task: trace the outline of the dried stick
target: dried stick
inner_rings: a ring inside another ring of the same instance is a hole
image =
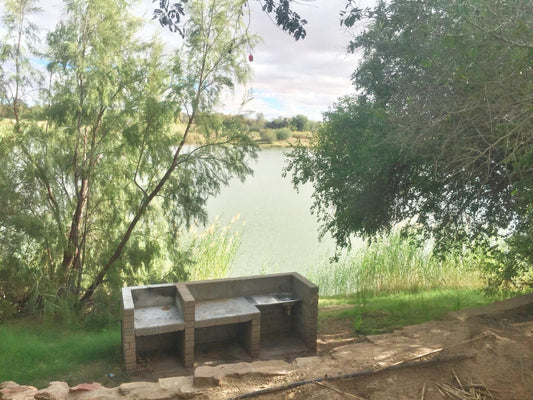
[[[422,389],[421,398],[420,400],[424,400],[425,396],[426,385],[425,382]]]
[[[348,393],[330,385],[328,385],[322,382],[313,382],[316,384],[323,387],[333,391],[341,395],[341,396],[356,400],[366,400],[362,398],[352,394]]]

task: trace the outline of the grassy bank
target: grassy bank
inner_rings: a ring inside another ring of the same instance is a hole
[[[120,344],[120,328],[117,324],[100,332],[76,330],[70,331],[45,323],[29,320],[11,321],[0,326],[0,381],[13,380],[21,384],[33,385],[39,388],[46,387],[50,381],[61,380],[73,385],[84,382],[98,381],[107,386],[116,386],[130,378],[123,371]],[[503,297],[493,295],[489,296],[480,290],[468,289],[442,289],[403,293],[366,296],[362,295],[350,296],[322,297],[319,302],[319,332],[334,320],[344,320],[353,326],[354,336],[388,332],[405,326],[442,318],[449,311],[488,304]]]
[[[331,321],[337,319],[349,320],[353,326],[354,335],[359,336],[389,332],[406,326],[444,318],[448,312],[460,310],[465,308],[482,306],[504,298],[504,294],[486,294],[483,290],[462,288],[464,289],[435,289],[416,292],[409,292],[390,294],[365,296],[365,295],[354,296],[322,297],[319,302],[319,330],[324,328]]]
[[[97,381],[106,384],[116,385],[120,381],[125,378],[122,371],[122,360],[120,346],[120,326],[116,325],[100,332],[72,331],[58,328],[48,323],[41,323],[28,319],[26,320],[11,321],[0,326],[0,381],[12,380],[18,383],[33,385],[40,388],[47,386],[50,381],[57,380],[65,381],[72,385],[79,383]]]
[[[471,252],[451,255],[443,259],[433,258],[427,248],[422,248],[412,241],[403,239],[398,235],[392,235],[344,255],[336,262],[326,264],[315,270],[310,276],[320,287],[321,293],[319,304],[319,331],[335,320],[342,320],[344,325],[353,326],[353,335],[364,335],[388,332],[405,326],[443,318],[447,312],[484,305],[505,298],[502,294],[487,295],[482,289],[484,283],[477,271],[481,256]],[[120,328],[116,323],[101,331],[65,330],[49,323],[41,323],[29,319],[8,322],[0,326],[0,381],[11,380],[44,388],[51,380],[62,380],[74,385],[83,382],[98,381],[109,386],[115,386],[128,379],[122,369],[120,342]],[[232,241],[221,242],[221,238],[228,238],[226,229],[207,231],[206,243],[219,243],[204,249],[206,261],[197,273],[201,274],[212,273],[214,269],[224,273],[237,244]],[[219,253],[222,244],[229,249],[226,257],[222,257]],[[221,267],[214,268],[213,259],[225,259]]]

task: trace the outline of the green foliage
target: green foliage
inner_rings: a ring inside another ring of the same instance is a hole
[[[404,156],[396,153],[394,144],[385,140],[388,129],[388,123],[383,112],[374,104],[362,97],[357,99],[347,98],[341,99],[335,108],[324,114],[324,122],[311,147],[298,147],[289,154],[288,171],[292,170],[294,185],[300,185],[311,181],[314,186],[314,199],[313,210],[322,221],[323,234],[327,231],[331,232],[340,246],[347,246],[352,232],[369,236],[388,226],[390,220],[398,219],[399,207],[394,197],[394,189],[402,186],[409,187],[411,175],[417,175],[405,167]]]
[[[353,77],[360,96],[340,100],[325,116],[325,120],[310,149],[300,148],[293,152],[289,170],[293,172],[295,185],[312,182],[315,188],[314,208],[322,222],[323,229],[332,233],[340,246],[347,246],[353,233],[369,237],[403,222],[436,239],[436,251],[445,252],[464,245],[481,246],[487,252],[495,251],[494,237],[507,237],[508,253],[499,262],[505,262],[509,277],[531,267],[531,214],[533,175],[531,101],[533,74],[531,63],[533,12],[531,3],[517,0],[512,2],[480,0],[474,2],[433,0],[421,2],[397,0],[381,3],[366,12],[348,9],[345,18],[368,18],[365,28],[351,43],[350,49],[363,54],[363,59]],[[350,26],[354,21],[345,19]]]
[[[47,44],[39,50],[48,61],[46,83],[37,88],[42,95],[33,109],[40,114],[22,113],[14,123],[2,120],[0,140],[0,234],[0,295],[20,312],[35,309],[56,314],[68,321],[73,310],[83,306],[94,311],[103,324],[111,318],[102,310],[96,310],[91,299],[96,296],[103,305],[112,304],[121,286],[165,269],[167,275],[157,277],[180,280],[187,277],[187,254],[180,251],[178,232],[194,222],[206,223],[205,205],[209,197],[216,194],[234,177],[243,180],[251,171],[247,163],[256,153],[256,148],[250,139],[245,124],[237,118],[221,121],[211,113],[222,93],[247,80],[250,72],[244,54],[256,40],[247,33],[241,12],[242,1],[187,1],[186,34],[179,48],[169,59],[160,43],[139,40],[142,21],[130,15],[129,2],[109,0],[66,1],[63,19],[47,37]],[[18,57],[9,54],[0,60],[3,71],[18,60],[31,60],[30,54]],[[203,139],[197,147],[186,147],[185,142],[192,130]],[[184,132],[171,129],[184,112],[187,118]],[[14,82],[27,90],[31,82],[14,78]],[[14,111],[17,98],[3,98]],[[12,92],[5,81],[0,81],[2,93]],[[31,36],[26,35],[24,41],[35,44]]]
[[[306,131],[310,129],[310,122],[306,116],[299,114],[293,117],[292,117],[290,121],[290,125],[294,130],[299,131]]]
[[[260,131],[260,135],[261,139],[264,143],[271,144],[276,140],[276,134],[274,130],[272,129],[264,129]]]
[[[189,280],[199,280],[223,278],[228,276],[240,245],[240,238],[237,232],[232,231],[233,225],[238,221],[237,217],[231,221],[229,225],[223,226],[218,219],[208,227],[199,233],[193,230],[189,234],[189,245],[193,261],[186,270]]]
[[[293,0],[266,0],[261,4],[262,10],[268,14],[274,14],[275,23],[284,31],[293,36],[296,41],[305,38],[306,32],[304,27],[307,23],[306,19],[302,19],[298,13],[291,9],[290,4]],[[178,0],[172,3],[165,1],[161,1],[158,8],[154,9],[154,19],[157,18],[162,26],[166,27],[172,32],[178,32],[181,36],[185,36],[185,29],[181,24],[183,17],[186,13],[185,11],[187,0]],[[241,13],[244,13],[246,7],[249,7],[248,1],[241,1]]]
[[[281,117],[277,117],[277,118],[272,120],[265,123],[265,126],[270,129],[277,129],[289,127],[290,121],[288,118]]]
[[[276,129],[275,132],[276,138],[278,141],[287,140],[292,136],[292,133],[290,129],[286,128],[282,128],[280,129]]]
[[[483,286],[484,282],[479,273],[480,265],[484,265],[490,260],[471,250],[458,251],[442,257],[435,256],[431,249],[431,243],[420,242],[417,238],[403,236],[398,231],[389,235],[376,238],[370,243],[344,253],[335,260],[323,265],[317,266],[310,272],[312,280],[319,286],[321,295],[370,295],[450,288],[460,288],[477,289]]]

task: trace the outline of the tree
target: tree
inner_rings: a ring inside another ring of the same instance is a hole
[[[291,118],[291,120],[289,124],[294,130],[299,131],[305,131],[309,130],[310,124],[308,119],[305,115],[299,114]]]
[[[2,120],[0,175],[1,205],[4,211],[0,217],[0,266],[3,276],[22,274],[17,293],[10,298],[20,306],[55,307],[59,298],[75,306],[85,306],[99,288],[113,289],[131,282],[134,270],[149,268],[166,256],[173,256],[180,225],[206,221],[205,202],[234,176],[244,179],[251,171],[244,160],[255,155],[255,146],[237,124],[215,125],[209,115],[222,91],[246,80],[250,71],[243,52],[254,42],[243,26],[241,10],[243,2],[230,0],[190,1],[185,5],[189,16],[181,48],[170,61],[164,56],[162,46],[156,43],[140,42],[138,38],[141,21],[130,16],[127,1],[105,0],[67,0],[66,17],[48,37],[48,86],[42,88],[42,115],[22,119],[15,126]],[[184,144],[194,129],[203,140],[190,150]],[[189,116],[181,133],[172,126],[183,111]],[[1,283],[0,292],[15,293],[7,281]],[[182,264],[175,263],[176,274],[185,278]]]
[[[10,112],[18,125],[25,98],[29,94],[25,91],[32,86],[36,73],[29,61],[29,57],[35,54],[38,42],[38,27],[29,21],[30,16],[39,12],[36,0],[6,0],[5,11],[2,22],[6,28],[6,34],[0,49],[0,104],[4,105],[9,104]],[[6,65],[9,60],[11,65]]]
[[[332,232],[341,246],[347,245],[351,234],[372,235],[402,221],[435,237],[440,250],[464,243],[493,243],[492,238],[505,236],[510,244],[520,238],[522,260],[531,256],[531,246],[524,246],[526,238],[531,238],[531,222],[533,171],[533,128],[531,119],[533,70],[530,61],[532,56],[533,8],[531,2],[478,0],[472,2],[435,0],[420,2],[397,0],[380,4],[366,12],[359,10],[345,14],[347,26],[364,17],[369,19],[365,29],[351,43],[349,50],[361,52],[363,59],[352,77],[361,96],[342,100],[326,114],[325,122],[310,149],[297,149],[293,154],[288,170],[293,172],[295,185],[311,181],[315,187],[315,208],[323,222],[324,229]]]

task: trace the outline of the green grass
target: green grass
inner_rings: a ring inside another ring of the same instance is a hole
[[[503,294],[495,294],[489,295],[481,290],[461,288],[457,289],[447,288],[449,289],[437,289],[403,293],[387,294],[372,296],[322,297],[319,302],[319,330],[325,328],[329,321],[333,319],[349,319],[353,324],[354,334],[359,336],[389,332],[405,326],[441,319],[449,312],[471,307],[476,307],[492,303],[503,298]]]
[[[25,320],[21,321],[11,321],[0,326],[0,381],[13,380],[20,384],[27,384],[39,387],[46,387],[50,381],[57,380],[65,381],[71,385],[86,382],[97,381],[106,384],[116,385],[125,378],[122,371],[122,362],[120,342],[120,327],[116,325],[112,328],[99,332],[75,331],[68,331],[46,324]],[[109,377],[110,372],[114,377]]]

